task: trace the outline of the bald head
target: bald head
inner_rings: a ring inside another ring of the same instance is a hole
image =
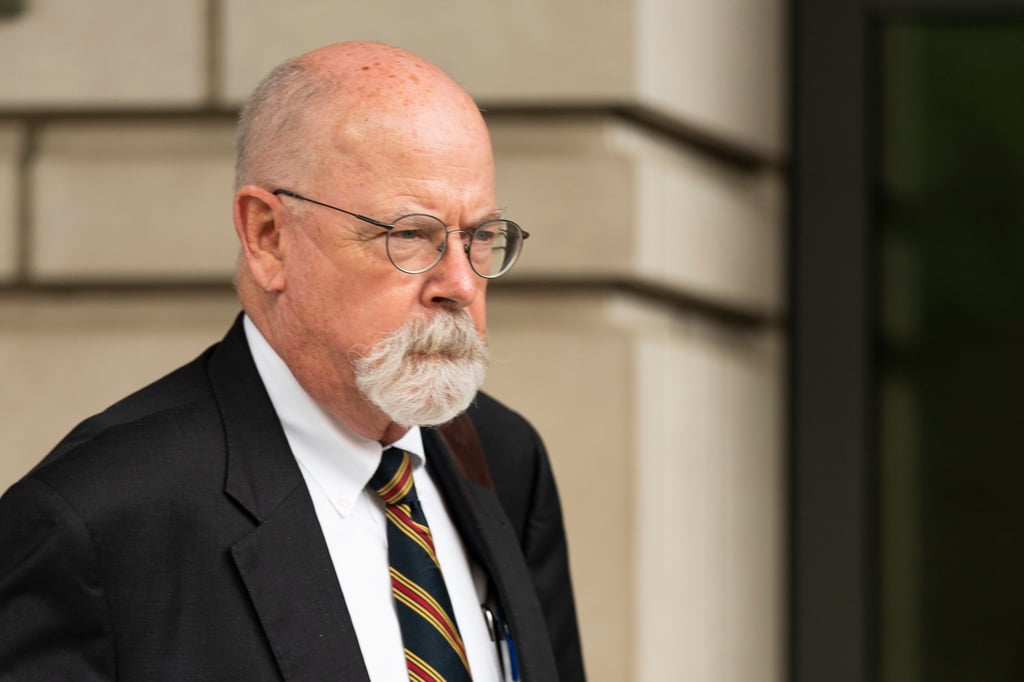
[[[370,42],[350,42],[331,45],[294,58],[276,68],[261,82],[241,112],[237,145],[236,185],[295,184],[297,173],[308,170],[312,164],[334,163],[340,155],[351,158],[379,153],[386,139],[411,145],[413,153],[424,138],[446,135],[470,137],[490,148],[485,124],[473,100],[449,75],[416,55],[396,47]]]
[[[443,71],[416,55],[400,48],[378,43],[362,42],[349,42],[328,46],[299,57],[298,61],[308,64],[312,69],[335,79],[337,83],[344,85],[345,95],[355,102],[362,102],[371,107],[394,105],[396,99],[404,99],[405,105],[418,101],[423,102],[438,96],[457,99],[451,104],[472,105],[467,94]]]

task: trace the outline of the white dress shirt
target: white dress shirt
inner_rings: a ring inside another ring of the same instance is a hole
[[[408,677],[389,575],[384,507],[377,494],[366,487],[381,459],[383,445],[362,437],[328,414],[309,396],[247,316],[243,323],[249,348],[310,493],[331,556],[369,675],[373,682],[394,682]],[[480,570],[471,563],[437,488],[424,468],[426,457],[419,428],[413,428],[393,444],[412,455],[415,485],[428,522],[475,682],[500,682],[500,664],[481,609],[486,583]]]

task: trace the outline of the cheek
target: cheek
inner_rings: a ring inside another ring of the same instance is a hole
[[[481,335],[486,334],[486,314],[485,293],[482,289],[472,304],[467,307],[467,311],[471,317],[477,330]]]
[[[397,329],[417,315],[418,300],[418,289],[405,280],[395,281],[389,278],[377,278],[371,283],[369,279],[352,288],[346,295],[346,304],[353,320],[358,320],[363,327],[362,333],[377,338],[381,337]]]

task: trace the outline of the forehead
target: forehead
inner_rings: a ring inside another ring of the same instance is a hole
[[[307,164],[301,161],[300,173],[307,177],[303,185],[335,200],[369,198],[375,206],[408,207],[421,211],[435,206],[491,204],[485,208],[494,209],[494,168],[489,135],[479,110],[466,92],[439,69],[399,50],[373,45],[328,52],[323,55],[326,60],[340,59],[325,66],[333,81],[331,93],[307,118],[307,137],[314,146]]]
[[[343,127],[332,131],[333,136],[316,165],[313,181],[318,190],[337,199],[339,194],[350,200],[365,202],[364,209],[438,213],[454,209],[483,214],[495,210],[494,170],[489,141],[471,129],[459,132],[455,127],[412,130],[402,127],[375,125],[352,129]]]

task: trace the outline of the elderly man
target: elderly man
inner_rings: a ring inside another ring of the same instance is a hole
[[[246,680],[583,680],[583,673],[560,509],[548,459],[536,433],[523,419],[483,394],[486,283],[511,269],[528,234],[497,209],[489,134],[471,97],[436,67],[405,51],[374,43],[343,43],[308,53],[277,68],[259,86],[241,115],[234,220],[241,247],[236,284],[244,313],[221,342],[194,361],[78,426],[32,472],[0,498],[0,680]]]

